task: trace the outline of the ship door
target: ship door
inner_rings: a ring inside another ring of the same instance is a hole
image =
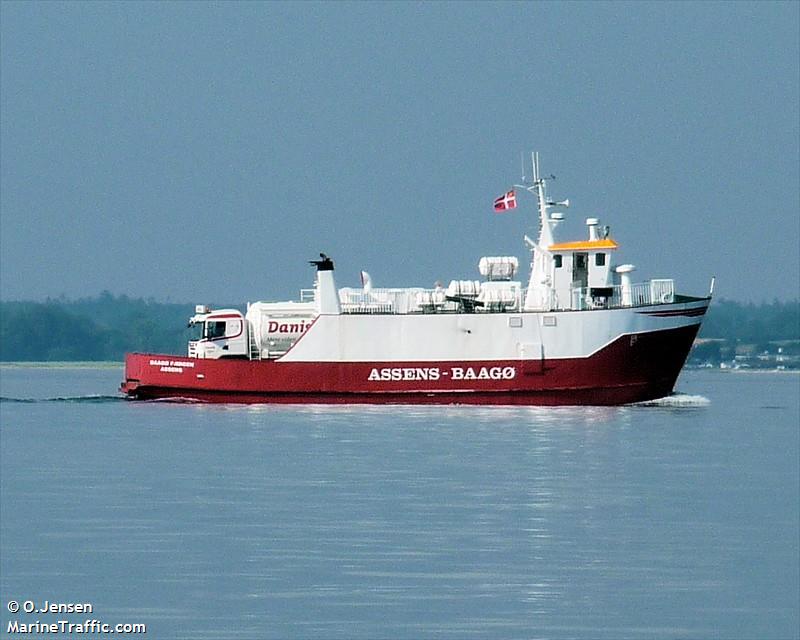
[[[544,373],[544,352],[542,343],[518,343],[518,351],[523,375],[538,375]]]
[[[573,272],[572,283],[574,287],[586,288],[588,285],[588,253],[575,253],[573,260]]]

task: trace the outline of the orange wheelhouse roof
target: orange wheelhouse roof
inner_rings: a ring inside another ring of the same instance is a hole
[[[595,250],[613,250],[618,248],[618,244],[613,240],[609,238],[603,238],[605,239],[576,241],[553,244],[547,248],[551,251],[581,251],[586,250],[590,251]]]

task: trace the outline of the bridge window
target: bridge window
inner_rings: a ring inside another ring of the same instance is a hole
[[[559,254],[555,254],[557,255],[554,255],[554,267],[557,268],[561,268],[563,263],[563,256]]]
[[[606,262],[606,254],[604,253],[599,253],[595,254],[595,262],[596,266],[605,266]]]

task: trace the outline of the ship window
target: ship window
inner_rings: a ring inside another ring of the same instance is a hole
[[[563,256],[559,254],[555,254],[557,255],[554,255],[554,264],[555,268],[561,268],[563,263]]]
[[[206,338],[211,339],[222,337],[225,335],[226,321],[208,321],[206,329]]]
[[[595,254],[595,262],[596,266],[605,266],[606,262],[606,254],[604,253],[599,253]]]
[[[203,336],[204,328],[204,323],[200,322],[201,323],[194,323],[189,325],[190,333],[189,339],[192,341],[196,341],[200,340]]]
[[[234,337],[238,336],[241,332],[241,322],[238,318],[233,320],[229,320],[227,324],[226,337]]]

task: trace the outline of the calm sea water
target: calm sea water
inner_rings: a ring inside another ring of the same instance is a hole
[[[114,397],[122,372],[116,368],[0,368],[0,590],[3,634],[10,622],[95,619],[108,623],[145,623],[148,638],[668,638],[782,639],[799,637],[800,565],[800,375],[686,372],[677,385],[682,395],[654,405],[618,408],[328,407],[208,406],[125,402]],[[10,601],[91,602],[93,614],[10,614],[6,607]]]

